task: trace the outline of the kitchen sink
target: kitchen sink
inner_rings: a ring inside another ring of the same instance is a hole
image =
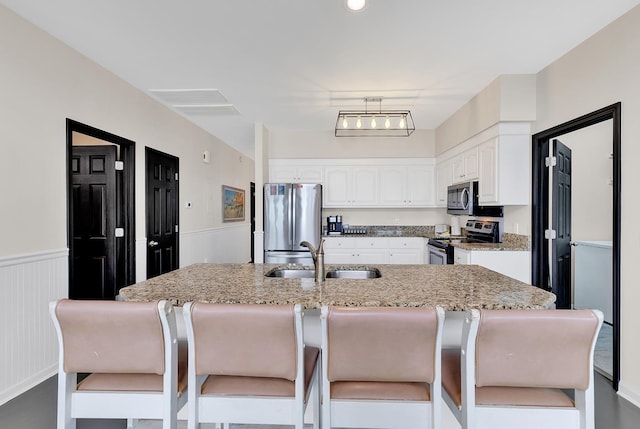
[[[380,270],[376,268],[354,269],[333,269],[326,272],[326,278],[347,279],[363,279],[380,278],[381,276]],[[266,277],[277,278],[315,278],[315,271],[306,269],[293,269],[277,268],[270,271],[265,274]]]
[[[369,269],[339,269],[331,270],[326,273],[326,278],[351,279],[363,279],[380,278],[382,273],[376,268]]]
[[[274,269],[265,274],[266,277],[283,278],[315,278],[315,270],[297,269]]]

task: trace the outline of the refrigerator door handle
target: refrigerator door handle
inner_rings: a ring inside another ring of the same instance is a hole
[[[289,243],[291,250],[295,250],[300,245],[296,241],[298,238],[296,234],[296,227],[295,223],[296,215],[296,193],[295,186],[292,186],[291,190],[290,199],[290,205],[291,209],[289,211],[289,226],[291,230],[290,232],[290,236],[293,241]]]

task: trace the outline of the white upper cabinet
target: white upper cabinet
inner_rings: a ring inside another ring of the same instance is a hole
[[[447,200],[448,196],[447,189],[452,183],[452,169],[450,160],[446,160],[442,161],[439,161],[436,168],[436,198],[435,205],[438,207],[447,207]]]
[[[459,183],[474,180],[478,178],[478,147],[473,147],[452,159],[451,161],[452,177],[453,183]]]
[[[490,205],[525,205],[530,203],[530,146],[528,136],[512,135],[505,135],[488,140],[478,146],[479,160],[479,204]]]
[[[531,147],[530,142],[531,136],[529,123],[521,122],[501,122],[479,133],[439,156],[437,171],[436,206],[446,208],[447,184],[478,180],[478,199],[480,205],[530,205]]]
[[[434,165],[428,165],[426,166],[411,166],[407,167],[407,205],[414,207],[433,207],[435,204],[435,169]]]
[[[346,166],[342,167],[327,167],[325,170],[325,181],[323,191],[324,207],[347,207],[351,206],[372,207],[377,205],[378,181],[378,169],[375,167],[359,167]]]
[[[270,172],[269,177],[271,182],[316,183],[323,183],[323,206],[332,208],[355,207],[375,208],[380,207],[436,207],[435,168],[435,160],[431,158],[413,159],[317,159],[313,160],[299,159],[278,159],[270,160]]]
[[[435,206],[435,179],[434,181],[435,169],[432,163],[431,165],[389,166],[380,168],[380,205],[391,207],[431,207]]]
[[[271,160],[269,170],[269,181],[272,183],[318,183],[322,184],[324,180],[324,165],[314,160]]]

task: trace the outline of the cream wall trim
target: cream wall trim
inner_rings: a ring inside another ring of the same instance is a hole
[[[629,387],[621,380],[619,384],[619,388],[618,395],[627,400],[633,404],[640,409],[640,391],[634,390]]]
[[[29,254],[17,255],[0,257],[0,268],[5,267],[24,264],[27,263],[43,261],[61,257],[67,257],[69,253],[69,249],[64,249],[36,252]]]
[[[68,296],[68,249],[56,250],[4,257],[0,261],[0,294],[3,300],[3,310],[0,314],[0,405],[38,384],[56,373],[57,367],[57,339],[49,317],[48,302]]]

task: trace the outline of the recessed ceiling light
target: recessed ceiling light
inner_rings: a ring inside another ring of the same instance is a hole
[[[345,0],[345,4],[348,10],[356,12],[364,9],[366,5],[366,0]]]

